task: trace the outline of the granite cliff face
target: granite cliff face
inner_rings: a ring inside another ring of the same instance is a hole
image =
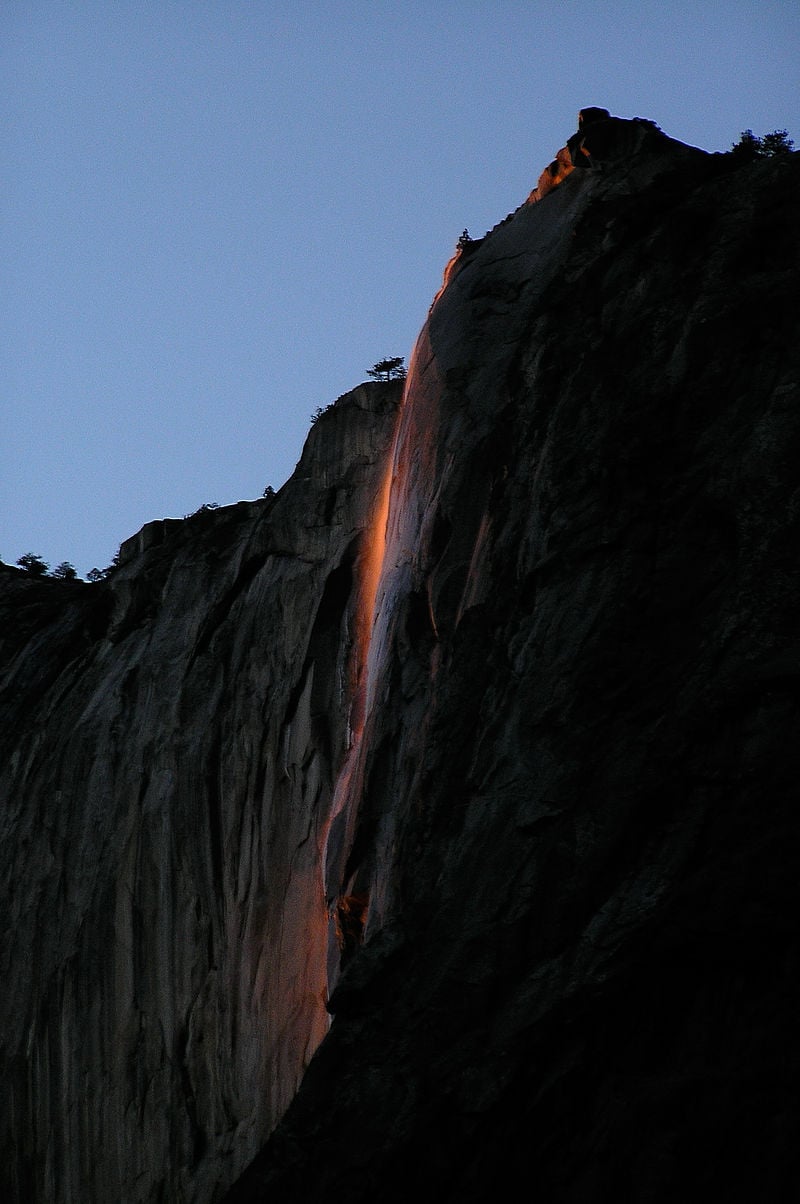
[[[417,344],[406,386],[361,386],[320,418],[293,478],[275,498],[149,528],[123,548],[123,566],[98,587],[3,576],[2,849],[8,930],[3,952],[4,1159],[7,1198],[56,1201],[474,1201],[506,1197],[520,1177],[547,1202],[791,1198],[799,1184],[796,1164],[797,1106],[799,674],[797,633],[800,409],[797,198],[800,156],[745,163],[682,146],[655,126],[591,115],[523,207],[454,258]]]
[[[274,498],[203,513],[185,522],[151,524],[121,548],[122,567],[101,585],[36,581],[9,568],[4,572],[2,762],[5,939],[1,1029],[4,1052],[4,1200],[83,1201],[215,1200],[256,1151],[293,1096],[309,1058],[328,1029],[326,966],[328,927],[318,868],[333,779],[347,743],[348,704],[360,671],[355,636],[363,603],[358,576],[402,386],[368,384],[341,399],[314,427],[294,477]]]

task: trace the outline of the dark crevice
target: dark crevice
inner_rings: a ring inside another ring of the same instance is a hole
[[[248,559],[243,565],[233,585],[211,610],[198,636],[192,659],[193,660],[207,651],[216,632],[226,620],[236,600],[247,588],[266,563],[266,557],[261,556]]]

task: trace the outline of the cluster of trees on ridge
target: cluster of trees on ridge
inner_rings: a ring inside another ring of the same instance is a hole
[[[775,130],[760,137],[755,136],[750,128],[741,132],[740,138],[737,143],[732,144],[730,153],[745,161],[766,157],[780,157],[792,153],[794,146],[793,140],[789,138],[787,130]]]
[[[36,578],[50,577],[52,579],[71,581],[81,580],[74,565],[68,561],[61,561],[50,573],[50,565],[40,555],[28,552],[17,559],[16,564],[30,576]],[[104,579],[117,565],[118,561],[116,556],[113,562],[104,570],[93,568],[87,575],[87,581],[94,582]],[[4,563],[0,556],[0,564]]]
[[[15,562],[20,567],[34,577],[43,577],[49,574],[50,565],[40,556],[28,551]],[[63,561],[53,569],[52,578],[64,580],[77,580],[77,569],[68,561]]]

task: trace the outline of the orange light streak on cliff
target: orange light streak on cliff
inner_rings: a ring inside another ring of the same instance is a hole
[[[369,653],[374,622],[377,596],[385,560],[387,528],[394,471],[395,447],[399,417],[399,412],[395,430],[370,526],[365,535],[365,547],[357,565],[358,579],[358,593],[355,634],[357,666],[357,686],[351,714],[352,742],[360,741],[364,726],[369,671]]]
[[[322,832],[321,854],[322,890],[328,934],[328,983],[329,993],[337,977],[343,945],[340,917],[340,895],[347,889],[341,878],[350,825],[357,811],[362,774],[361,753],[362,739],[367,719],[370,653],[372,634],[378,607],[378,593],[384,566],[396,447],[402,409],[402,401],[396,418],[394,431],[369,524],[364,533],[361,552],[355,564],[356,584],[353,617],[353,691],[349,706],[349,739],[344,761],[335,783],[330,812]],[[368,900],[364,897],[361,931],[366,923]]]
[[[455,272],[456,267],[462,257],[462,250],[459,246],[453,255],[447,263],[444,269],[442,283],[431,303],[430,309],[432,309],[443,293],[450,282]]]

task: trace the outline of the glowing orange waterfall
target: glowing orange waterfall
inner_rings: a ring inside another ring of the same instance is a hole
[[[342,847],[346,847],[349,828],[357,810],[362,774],[361,749],[368,708],[371,644],[380,582],[384,566],[387,529],[394,476],[395,454],[403,402],[397,416],[394,433],[370,522],[364,536],[362,551],[356,563],[356,585],[353,621],[353,686],[348,725],[348,748],[334,788],[330,814],[324,829],[321,856],[324,901],[328,927],[328,982],[330,991],[337,976],[343,941],[342,916],[357,913],[362,931],[369,902],[358,895],[341,898]],[[332,847],[335,832],[337,848]]]
[[[431,310],[446,289],[455,272],[455,268],[460,261],[463,253],[461,247],[458,247],[445,266],[443,273],[442,284],[434,297],[430,307]]]
[[[394,436],[369,529],[366,535],[364,551],[358,565],[358,595],[355,632],[356,654],[359,671],[356,696],[353,705],[351,722],[353,743],[357,742],[363,733],[369,676],[369,654],[379,585],[384,565],[387,528],[394,470],[394,458],[399,418],[399,412]]]
[[[356,586],[353,616],[353,659],[348,748],[334,788],[331,808],[321,839],[322,892],[328,927],[328,992],[333,990],[347,943],[347,929],[357,926],[362,937],[377,900],[361,884],[344,878],[363,791],[371,719],[391,644],[391,631],[397,604],[415,571],[419,532],[424,519],[424,491],[417,488],[419,482],[433,479],[438,413],[439,380],[425,327],[413,352],[386,466],[356,566]]]

